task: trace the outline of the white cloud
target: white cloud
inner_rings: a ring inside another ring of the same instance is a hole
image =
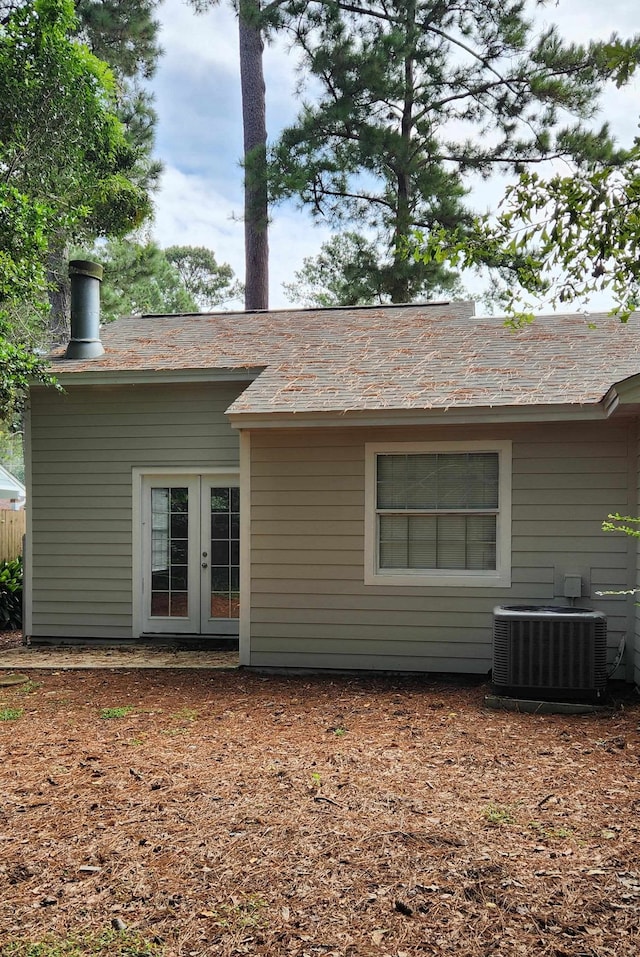
[[[235,203],[215,188],[210,180],[202,176],[188,175],[175,167],[167,166],[163,174],[161,188],[161,201],[157,205],[153,235],[161,246],[178,245],[203,245],[213,250],[219,262],[228,262],[241,280],[244,276],[244,233],[242,220],[242,199]],[[315,255],[320,245],[330,234],[326,228],[316,227],[307,215],[285,206],[277,214],[270,231],[270,279],[272,308],[280,308],[288,304],[281,286],[285,282],[290,281],[305,257]]]
[[[165,0],[159,11],[162,28],[160,41],[165,53],[162,67],[172,69],[179,64],[182,71],[201,70],[203,65],[210,65],[217,71],[226,71],[231,77],[238,74],[238,46],[236,17],[230,5],[223,3],[202,14],[196,14],[188,3],[183,0]]]
[[[564,0],[544,7],[538,15],[539,22],[547,25],[554,24],[558,26],[561,36],[576,43],[586,43],[590,40],[599,39],[607,39],[614,32],[622,37],[634,35],[638,28],[638,11],[637,0],[611,0],[607,3],[596,0]]]
[[[326,226],[316,225],[308,214],[290,207],[285,207],[275,211],[273,223],[270,233],[270,266],[271,306],[276,309],[289,304],[282,288],[282,284],[293,280],[295,272],[300,269],[305,258],[316,255],[322,243],[330,237],[331,232]]]
[[[161,245],[178,244],[211,245],[220,256],[227,257],[236,252],[237,236],[242,237],[242,224],[236,221],[241,211],[227,196],[220,193],[214,188],[210,180],[200,176],[186,174],[175,167],[167,166],[162,177],[161,192],[162,201],[157,204],[154,234]]]

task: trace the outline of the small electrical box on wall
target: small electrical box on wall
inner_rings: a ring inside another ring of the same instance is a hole
[[[582,595],[582,580],[580,575],[564,575],[564,585],[563,594],[565,598],[580,598]]]

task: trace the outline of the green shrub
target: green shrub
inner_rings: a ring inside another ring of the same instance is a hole
[[[20,629],[22,625],[23,570],[22,557],[9,561],[0,562],[0,630],[9,630]]]

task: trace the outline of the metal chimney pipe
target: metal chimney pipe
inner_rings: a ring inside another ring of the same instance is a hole
[[[103,275],[103,266],[89,261],[75,260],[69,262],[69,272],[71,283],[71,338],[65,353],[65,359],[88,359],[100,357],[105,351],[100,339],[100,285]]]

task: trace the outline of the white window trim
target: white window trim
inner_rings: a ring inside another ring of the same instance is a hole
[[[365,554],[364,585],[375,585],[465,587],[509,587],[511,583],[511,499],[512,477],[512,442],[506,441],[474,441],[365,444],[365,533],[364,540]],[[436,453],[437,452],[497,452],[499,456],[499,493],[497,523],[497,566],[495,570],[464,570],[380,569],[378,565],[378,521],[376,503],[376,478],[377,456],[382,454]]]

